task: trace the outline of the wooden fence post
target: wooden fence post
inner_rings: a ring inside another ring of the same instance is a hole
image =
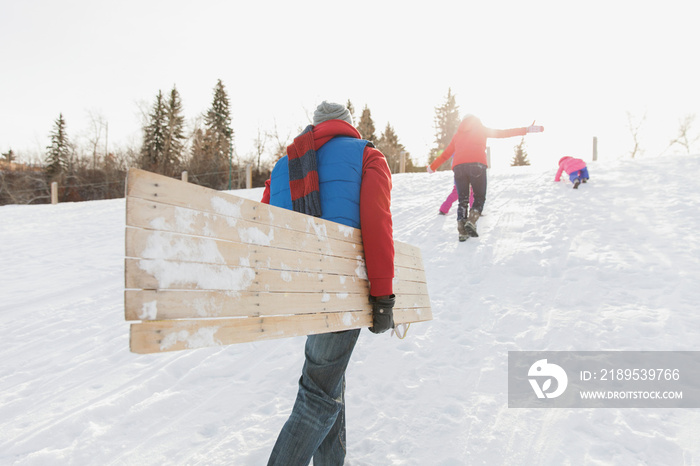
[[[186,171],[182,171],[181,176],[181,180],[185,182],[188,182],[188,172]]]
[[[593,161],[597,161],[598,154],[597,141],[598,143],[597,137],[593,137],[593,150],[592,159]]]
[[[54,181],[54,182],[51,183],[51,204],[57,204],[58,202],[58,183]]]
[[[406,169],[406,151],[401,151],[400,154],[400,173],[405,173]]]
[[[247,163],[246,168],[246,189],[251,189],[252,187],[252,165]]]

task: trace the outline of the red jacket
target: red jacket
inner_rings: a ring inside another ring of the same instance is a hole
[[[443,151],[441,155],[431,163],[430,168],[435,171],[454,153],[454,159],[452,163],[452,167],[460,164],[469,163],[480,163],[487,166],[486,151],[486,142],[487,138],[505,138],[525,135],[527,131],[526,127],[501,130],[488,128],[484,126],[479,119],[474,116],[469,116],[461,122],[457,132],[453,137],[447,148]]]
[[[360,218],[366,268],[372,296],[383,296],[393,294],[394,258],[393,226],[390,209],[392,184],[390,171],[384,155],[378,150],[368,145],[363,151],[362,178],[360,197]],[[342,120],[329,120],[314,127],[314,149],[318,150],[321,146],[336,136],[346,136],[362,138],[356,129]],[[261,202],[270,204],[270,181],[268,178]]]

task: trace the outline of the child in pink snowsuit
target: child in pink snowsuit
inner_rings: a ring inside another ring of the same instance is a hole
[[[439,215],[446,215],[449,211],[454,202],[458,199],[458,195],[456,186],[454,186],[452,191],[445,200],[439,209]],[[469,203],[470,209],[473,204],[474,199],[473,194],[471,187],[470,188],[470,192]]]
[[[569,176],[570,180],[574,185],[573,188],[578,190],[578,187],[581,182],[585,183],[589,178],[589,176],[586,164],[583,160],[568,156],[564,156],[559,161],[559,167],[555,177],[556,182],[560,181],[562,172],[566,172]]]

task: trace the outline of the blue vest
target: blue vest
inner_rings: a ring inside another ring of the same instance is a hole
[[[363,154],[368,141],[349,137],[336,137],[323,145],[317,152],[317,169],[320,187],[320,194],[322,214],[321,218],[356,228],[360,228],[360,193],[362,176]],[[293,210],[289,183],[288,158],[286,155],[277,162],[271,174],[270,195],[270,204],[288,209]]]

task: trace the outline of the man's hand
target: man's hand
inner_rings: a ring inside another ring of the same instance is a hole
[[[370,302],[373,308],[372,312],[373,320],[373,326],[369,328],[370,331],[377,334],[382,333],[394,327],[393,314],[393,309],[395,302],[395,295],[392,295],[376,297],[370,295]]]

